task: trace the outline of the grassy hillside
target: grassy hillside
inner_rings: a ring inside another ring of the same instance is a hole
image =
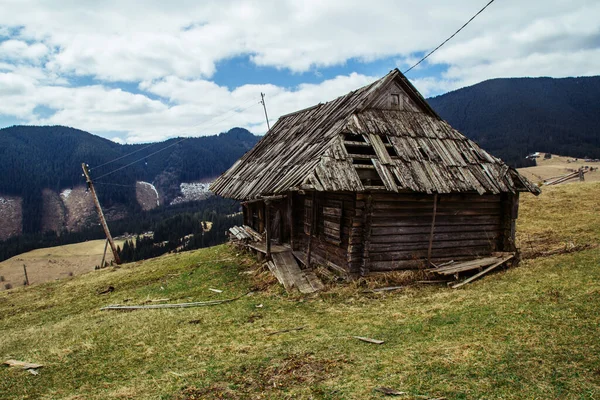
[[[80,275],[94,270],[95,266],[100,265],[105,245],[105,240],[93,240],[85,242],[35,250],[13,257],[0,263],[0,274],[4,279],[0,286],[0,290],[4,290],[4,284],[10,284],[14,287],[22,285],[24,280],[23,263],[27,266],[28,277],[31,284],[62,278],[71,275]],[[110,262],[114,259],[109,247],[106,254],[106,262]],[[116,245],[122,247],[124,240],[116,240]]]
[[[541,182],[565,175],[586,166],[594,168],[600,167],[600,164],[595,162],[586,162],[580,158],[576,160],[574,157],[570,157],[554,155],[549,159],[543,159],[544,153],[542,153],[542,156],[536,160],[536,166],[523,168],[518,171],[533,182]],[[586,172],[585,181],[592,182],[600,181],[600,170]],[[578,182],[579,179],[569,180],[569,183]]]
[[[10,368],[0,368],[0,398],[93,399],[117,398],[186,399],[223,398],[305,398],[348,399],[385,398],[373,388],[384,385],[408,393],[403,399],[446,397],[450,399],[493,398],[563,398],[594,399],[600,394],[600,313],[600,249],[593,247],[575,249],[567,244],[548,256],[535,252],[517,268],[494,274],[456,291],[445,287],[413,287],[397,293],[364,294],[359,282],[349,285],[330,285],[325,293],[308,298],[289,296],[277,285],[266,285],[268,276],[254,272],[252,259],[221,246],[90,273],[79,277],[0,293],[0,357],[45,364],[38,376]],[[600,224],[597,207],[600,183],[547,188],[541,197],[523,196],[519,228],[521,247],[526,237],[543,247],[544,234],[557,243],[585,244],[599,236]],[[98,310],[108,304],[136,304],[159,299],[180,302],[236,297],[254,291],[234,302],[202,308],[121,312]],[[378,346],[351,339],[354,334],[386,341]],[[305,329],[269,336],[269,332],[301,326]],[[109,286],[116,288],[111,294],[96,294]],[[213,293],[209,288],[222,289],[223,293]]]

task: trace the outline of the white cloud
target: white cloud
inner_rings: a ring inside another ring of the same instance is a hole
[[[245,85],[230,89],[210,81],[220,63],[237,56],[245,56],[258,66],[268,66],[286,70],[291,74],[342,65],[349,60],[375,60],[391,56],[404,69],[418,60],[419,55],[435,47],[484,5],[481,0],[454,2],[432,0],[426,3],[389,0],[307,0],[302,2],[277,0],[254,2],[239,0],[165,2],[153,0],[143,2],[105,1],[57,1],[21,0],[0,3],[0,37],[13,36],[0,43],[0,114],[18,117],[34,123],[65,124],[96,132],[128,132],[127,141],[150,141],[178,134],[215,133],[239,124],[260,133],[266,129],[261,109],[256,103],[247,111],[228,111],[235,105],[257,102],[260,91],[266,93],[270,116],[275,119],[279,115],[336,97],[369,82],[375,78],[350,72],[317,84],[306,84],[291,88],[269,85]],[[600,68],[600,2],[585,0],[526,1],[505,0],[494,3],[461,33],[427,60],[419,69],[438,64],[444,72],[413,81],[426,97],[490,78],[516,76],[562,76],[599,74]],[[37,105],[57,110],[54,115],[41,120],[33,113]],[[137,85],[142,94],[114,88],[123,82]]]
[[[0,43],[0,59],[37,61],[48,53],[48,47],[42,43],[37,43],[29,44],[20,40],[7,40]]]

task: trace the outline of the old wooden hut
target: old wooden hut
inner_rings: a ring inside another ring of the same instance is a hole
[[[399,70],[395,69],[376,82],[328,102],[282,116],[258,144],[214,182],[211,189],[217,195],[242,200],[245,224],[266,236],[267,242],[287,246],[302,262],[323,264],[355,275],[426,266],[450,260],[462,260],[488,256],[493,253],[515,251],[515,220],[517,216],[519,192],[541,193],[539,189],[516,171],[485,151],[452,127],[437,114]]]

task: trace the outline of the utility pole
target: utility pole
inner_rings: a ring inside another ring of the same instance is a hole
[[[26,266],[24,263],[23,265],[25,280],[25,285],[28,286],[29,286],[30,283],[29,282],[28,276],[26,268]]]
[[[112,250],[115,262],[116,262],[118,266],[121,262],[115,245],[107,224],[101,207],[98,198],[91,178],[86,164],[82,162],[82,167],[86,181],[90,190],[92,194],[94,203],[99,216],[100,221]]]
[[[267,124],[268,130],[270,130],[270,126],[268,117],[267,113],[266,104],[264,100],[264,98],[265,94],[261,92],[261,103],[263,106],[266,120]]]

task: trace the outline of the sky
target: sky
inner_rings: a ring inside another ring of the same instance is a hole
[[[488,0],[329,0],[263,0],[259,1],[209,0],[102,0],[0,0],[0,127],[22,124],[72,126],[121,143],[152,142],[174,137],[211,135],[239,126],[261,135],[267,130],[259,93],[264,93],[271,125],[283,114],[330,100],[374,81],[395,68],[405,70],[447,38],[486,4]],[[460,33],[407,76],[426,98],[494,78],[536,76],[562,77],[600,75],[600,0],[497,0]]]

